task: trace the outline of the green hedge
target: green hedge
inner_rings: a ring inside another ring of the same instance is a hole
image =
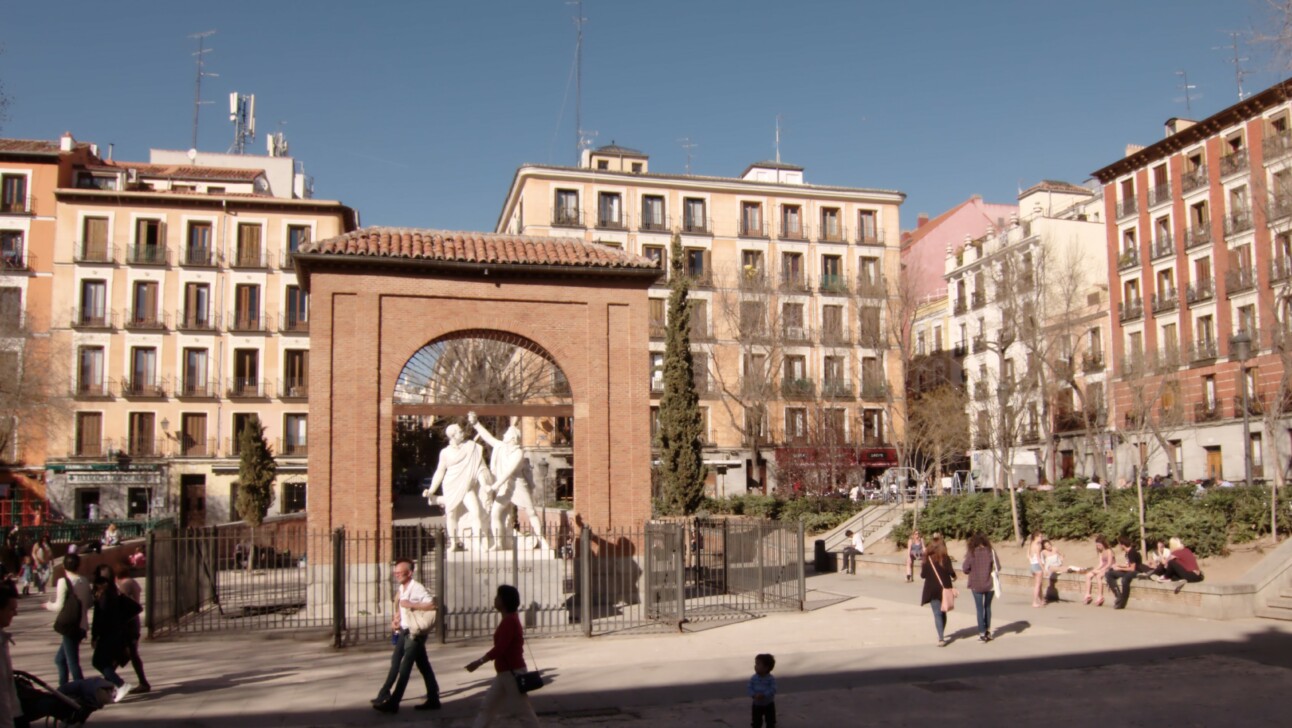
[[[1269,489],[1258,487],[1214,488],[1198,498],[1192,487],[1171,487],[1145,490],[1146,510],[1145,528],[1149,543],[1177,536],[1200,556],[1223,554],[1227,544],[1253,541],[1269,534]],[[1081,540],[1103,534],[1111,540],[1122,535],[1138,538],[1137,500],[1135,490],[1109,490],[1106,509],[1099,490],[1069,489],[1030,491],[1018,495],[1021,526],[1025,534],[1039,529],[1054,539]],[[920,514],[920,529],[925,533],[939,532],[949,539],[963,539],[980,530],[994,541],[1011,540],[1013,531],[1009,495],[978,494],[934,498]],[[892,539],[904,545],[912,528],[913,516],[909,511],[892,531]],[[1289,496],[1286,489],[1279,495],[1280,533],[1289,533]]]
[[[765,518],[775,520],[804,521],[806,532],[817,533],[833,529],[870,505],[866,502],[853,503],[850,499],[834,497],[807,497],[784,499],[773,496],[751,495],[706,498],[701,507],[701,512],[713,515],[739,515]]]

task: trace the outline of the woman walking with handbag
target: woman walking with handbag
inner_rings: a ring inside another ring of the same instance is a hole
[[[540,725],[526,693],[521,691],[517,681],[518,676],[527,671],[523,655],[524,647],[523,629],[517,613],[520,605],[520,595],[515,586],[500,584],[493,604],[502,616],[493,638],[493,648],[482,657],[468,664],[466,670],[473,672],[488,661],[493,660],[496,675],[484,698],[484,702],[473,724],[474,728],[486,728],[500,712],[506,711],[514,715],[523,725],[534,726]]]
[[[955,577],[954,569],[942,538],[936,535],[930,539],[921,570],[921,575],[924,581],[921,605],[930,604],[938,637],[938,646],[943,647],[949,643],[945,638],[945,629],[947,621],[947,614],[954,609],[954,601],[958,593],[953,586]]]
[[[985,643],[991,641],[991,606],[994,595],[994,581],[992,577],[997,565],[995,553],[988,538],[980,532],[970,538],[962,569],[968,577],[968,584],[975,603],[980,641]]]

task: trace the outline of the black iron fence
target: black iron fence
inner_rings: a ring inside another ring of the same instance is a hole
[[[414,574],[442,604],[438,639],[448,641],[490,636],[498,621],[492,602],[499,584],[514,584],[522,594],[522,618],[530,636],[590,636],[682,629],[688,622],[739,621],[774,611],[801,610],[806,596],[802,525],[752,520],[693,519],[650,523],[639,529],[600,531],[584,528],[562,540],[517,533],[508,543],[490,544],[481,536],[467,536],[445,548],[445,531],[418,526],[396,527],[394,533],[377,535],[340,530],[326,534],[302,529],[153,531],[147,543],[146,624],[149,637],[230,631],[313,630],[329,633],[337,646],[388,639],[394,610],[393,559],[406,558],[414,562]]]

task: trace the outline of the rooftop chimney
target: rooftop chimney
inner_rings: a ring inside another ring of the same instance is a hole
[[[65,132],[60,139],[60,150],[64,152],[71,152],[73,149],[76,142],[70,132]]]
[[[917,214],[917,229],[922,227],[929,222],[929,217],[928,213],[922,212]]]
[[[1145,148],[1144,145],[1136,144],[1127,144],[1125,148],[1125,154],[1124,156],[1128,157],[1138,152]]]
[[[1168,137],[1183,131],[1197,123],[1196,121],[1176,117],[1172,117],[1165,122],[1165,135]]]

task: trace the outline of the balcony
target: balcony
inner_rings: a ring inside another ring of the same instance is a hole
[[[105,243],[96,243],[82,242],[77,248],[74,258],[75,263],[110,264],[115,263],[116,248]]]
[[[230,382],[226,394],[228,398],[263,398],[266,396],[265,391],[265,385],[263,381],[257,378],[235,377]]]
[[[22,247],[17,247],[0,251],[0,271],[7,272],[17,272],[30,270],[33,263],[32,257],[28,251]]]
[[[279,262],[280,269],[286,271],[295,269],[294,256],[293,251],[284,249],[280,251]]]
[[[769,281],[768,277],[764,271],[754,266],[746,266],[741,268],[738,277],[738,286],[740,290],[749,291],[760,291],[767,290]]]
[[[854,397],[852,388],[849,382],[839,379],[825,379],[822,384],[821,398],[828,400],[852,400]]]
[[[818,281],[818,289],[820,293],[830,295],[846,295],[849,291],[849,283],[846,276],[839,274],[822,274]]]
[[[974,382],[973,395],[974,401],[983,402],[988,401],[990,397],[990,392],[987,383],[982,381]]]
[[[886,278],[882,276],[863,276],[858,279],[856,285],[856,291],[858,296],[869,298],[886,298],[887,292]]]
[[[971,296],[971,308],[975,310],[980,309],[986,305],[986,297],[983,291],[975,290]]]
[[[968,345],[962,341],[954,344],[951,351],[953,357],[958,358],[966,356],[968,352]]]
[[[1264,158],[1267,163],[1292,151],[1292,130],[1277,131],[1269,130],[1263,139],[1262,144]]]
[[[1179,305],[1179,292],[1175,289],[1171,289],[1166,291],[1153,294],[1152,301],[1152,312],[1156,315],[1178,309]]]
[[[1095,352],[1087,352],[1083,354],[1082,361],[1082,368],[1084,373],[1093,373],[1103,371],[1105,367],[1104,357],[1102,352],[1097,351]]]
[[[1193,419],[1195,423],[1202,423],[1218,421],[1221,417],[1219,404],[1215,403],[1200,402],[1195,404],[1194,409],[1194,415]]]
[[[1132,216],[1138,212],[1137,199],[1133,196],[1121,199],[1118,203],[1116,209],[1116,215],[1118,219]]]
[[[280,399],[307,399],[309,395],[309,387],[307,379],[300,377],[291,377],[279,380],[278,385],[278,394]]]
[[[1250,416],[1263,416],[1265,412],[1265,399],[1264,395],[1258,394],[1249,394],[1247,404],[1247,414]],[[1240,395],[1233,397],[1232,402],[1234,417],[1239,418],[1243,417],[1243,397]]]
[[[1210,224],[1208,223],[1203,223],[1199,225],[1191,227],[1187,230],[1186,237],[1186,250],[1190,250],[1199,247],[1211,244],[1213,239]]]
[[[298,333],[303,334],[309,332],[309,322],[308,317],[297,313],[288,313],[286,314],[280,314],[278,318],[279,330],[282,333]]]
[[[1123,356],[1121,371],[1122,377],[1137,376],[1144,373],[1147,369],[1144,355],[1142,351],[1133,351]]]
[[[1136,267],[1141,264],[1138,247],[1125,249],[1118,258],[1117,267],[1118,271],[1124,271]]]
[[[1178,345],[1170,344],[1164,346],[1156,353],[1155,359],[1152,364],[1155,369],[1162,372],[1172,371],[1179,368],[1182,363]]]
[[[807,235],[805,227],[801,224],[797,223],[786,224],[782,223],[780,234],[780,239],[792,241],[806,241]]]
[[[806,293],[809,289],[806,277],[801,273],[792,273],[782,272],[779,281],[779,287],[782,292],[797,293]]]
[[[109,398],[112,396],[106,381],[79,381],[74,384],[72,390],[72,397],[79,399],[96,399]]]
[[[1020,444],[1027,445],[1036,444],[1041,441],[1040,431],[1038,425],[1027,425],[1021,431],[1019,437]]]
[[[615,230],[626,230],[627,226],[623,215],[612,212],[602,211],[598,213],[596,226],[598,229]]]
[[[712,227],[711,221],[707,218],[700,218],[687,215],[684,218],[681,231],[683,234],[700,235],[711,235]]]
[[[182,433],[174,458],[201,458],[218,456],[218,438],[198,438]]]
[[[110,329],[115,327],[115,312],[93,309],[82,309],[73,309],[71,320],[71,327],[82,329]]]
[[[208,332],[217,330],[220,325],[220,318],[218,315],[205,312],[184,312],[181,318],[176,321],[177,329],[181,331],[194,332],[206,331]]]
[[[308,456],[308,450],[307,443],[302,442],[298,442],[290,438],[279,438],[277,442],[276,456],[294,458],[304,458]]]
[[[953,310],[954,315],[962,315],[968,312],[968,305],[964,299],[956,299]]]
[[[692,318],[690,328],[689,337],[692,342],[702,342],[711,341],[714,339],[712,331],[709,326],[707,320],[698,318]]]
[[[738,232],[740,237],[766,238],[770,236],[767,226],[760,220],[741,220],[739,224],[739,228]]]
[[[1197,281],[1188,285],[1186,292],[1186,300],[1191,305],[1212,300],[1215,294],[1214,289],[1214,285],[1212,279],[1208,278]]]
[[[860,245],[868,245],[883,246],[885,243],[885,236],[883,231],[870,229],[863,227],[858,235],[857,243]]]
[[[169,250],[163,245],[132,245],[127,248],[127,263],[137,265],[149,265],[164,266],[169,263]]]
[[[820,341],[823,346],[842,346],[851,344],[849,332],[837,325],[828,325],[820,330]]]
[[[1244,172],[1248,169],[1249,165],[1248,153],[1246,149],[1239,149],[1228,154],[1221,156],[1219,166],[1221,178],[1242,172]]]
[[[1176,252],[1174,245],[1173,237],[1170,232],[1160,231],[1157,238],[1152,242],[1151,249],[1151,259],[1155,261],[1174,255]]]
[[[167,397],[166,381],[157,379],[141,379],[124,378],[119,382],[122,397],[139,398],[163,398]]]
[[[247,250],[238,250],[230,259],[228,263],[231,268],[242,269],[268,269],[267,258],[264,251],[258,248]]]
[[[808,342],[811,338],[811,333],[809,328],[801,325],[790,325],[786,324],[781,327],[782,338],[785,342],[790,344]]]
[[[695,271],[686,271],[686,275],[692,288],[713,288],[713,283],[711,271],[703,270],[697,270]]]
[[[15,199],[7,201],[0,201],[0,215],[29,216],[34,215],[35,197],[28,195],[20,195],[19,199]]]
[[[131,437],[125,444],[125,451],[130,457],[140,459],[148,459],[161,458],[166,456],[168,445],[168,440],[164,438],[147,438]]]
[[[108,441],[103,438],[95,439],[73,439],[70,443],[67,451],[70,458],[78,459],[95,458],[101,458],[106,456],[108,449]]]
[[[1181,186],[1182,192],[1187,193],[1206,186],[1209,184],[1209,178],[1207,165],[1203,164],[1192,170],[1186,171],[1182,174]]]
[[[768,379],[761,376],[747,376],[741,380],[741,392],[744,397],[761,400],[770,398],[772,391],[771,384]]]
[[[217,263],[217,258],[215,249],[208,245],[195,246],[187,246],[182,252],[181,265],[192,267],[204,267],[206,268],[215,267]]]
[[[1292,276],[1292,258],[1279,256],[1270,261],[1270,278],[1271,282],[1279,282],[1289,280]]]
[[[981,334],[972,338],[972,353],[976,354],[985,352],[987,349],[987,341],[985,336]]]
[[[220,393],[219,381],[215,379],[209,380],[184,380],[174,393],[180,398],[197,399],[209,399],[218,398]]]
[[[133,330],[152,331],[163,330],[167,328],[168,317],[164,314],[159,314],[155,311],[147,311],[136,310],[129,312],[125,322],[125,328]]]
[[[1169,181],[1150,187],[1148,191],[1148,202],[1149,206],[1154,206],[1166,203],[1171,200],[1171,189]]]
[[[1123,323],[1141,318],[1144,312],[1143,302],[1141,298],[1136,298],[1118,304],[1119,320]]]
[[[885,400],[888,395],[888,391],[887,384],[882,381],[875,381],[878,377],[864,379],[860,389],[860,397],[864,400]]]
[[[256,312],[237,312],[229,319],[229,331],[241,333],[253,333],[265,331],[265,321]]]
[[[1267,217],[1268,221],[1272,222],[1292,215],[1292,194],[1285,190],[1282,194],[1276,193],[1270,196],[1270,200]]]
[[[784,399],[791,400],[798,400],[813,399],[815,396],[815,384],[812,379],[800,378],[786,378],[782,383],[781,390],[781,394]]]
[[[1227,298],[1244,292],[1254,290],[1256,283],[1254,269],[1249,267],[1240,267],[1227,271],[1225,277]]]
[[[1230,236],[1237,235],[1252,229],[1253,225],[1251,210],[1237,210],[1227,215],[1225,219],[1225,232],[1226,236]]]
[[[639,231],[665,233],[670,230],[670,222],[667,216],[644,212],[642,217],[638,226]]]
[[[1189,361],[1192,363],[1203,362],[1216,359],[1218,355],[1217,345],[1214,340],[1203,340],[1191,344],[1189,350]]]
[[[559,207],[552,210],[551,226],[562,227],[583,227],[581,214],[578,206],[572,207]]]
[[[820,242],[831,242],[833,243],[846,242],[846,231],[843,226],[836,224],[829,224],[823,223],[819,228],[819,234],[818,238]]]

